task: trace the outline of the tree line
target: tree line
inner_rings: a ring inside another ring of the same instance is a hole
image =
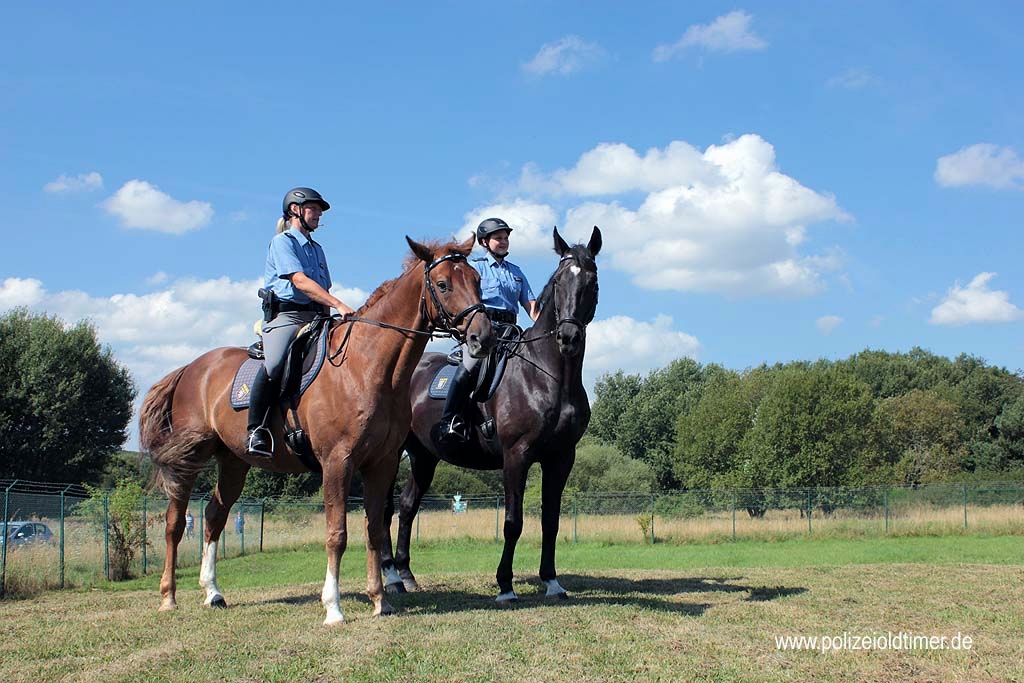
[[[645,376],[619,372],[603,376],[596,384],[591,425],[579,448],[567,491],[674,491],[692,489],[783,488],[918,484],[954,480],[1024,480],[1024,377],[966,354],[951,360],[917,348],[903,354],[868,350],[839,361],[795,362],[736,371],[683,358]],[[95,330],[87,321],[69,325],[55,317],[30,313],[21,307],[0,318],[0,478],[87,484],[109,489],[125,478],[147,483],[149,464],[136,453],[122,450],[137,390],[129,372],[97,339]],[[278,476],[253,468],[242,496],[254,498],[315,495],[322,484],[319,475]],[[501,473],[464,470],[441,464],[431,490],[436,493],[482,494],[500,492]],[[212,468],[201,476],[195,491],[200,495],[212,489],[217,477]],[[539,473],[532,473],[527,493],[539,488]],[[399,482],[404,482],[409,464],[402,462]]]
[[[840,361],[794,362],[734,371],[715,364],[702,365],[690,359],[680,359],[644,377],[620,372],[603,376],[597,383],[589,436],[652,468],[660,490],[751,488],[852,487],[872,485],[914,486],[938,481],[1020,479],[1024,473],[1024,377],[966,354],[950,360],[917,347],[906,353],[867,350]]]

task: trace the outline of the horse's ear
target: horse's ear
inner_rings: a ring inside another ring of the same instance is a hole
[[[602,245],[602,236],[598,226],[595,225],[588,246],[588,250],[590,251],[591,255],[596,257],[601,249]]]
[[[475,234],[471,234],[469,238],[465,241],[457,246],[455,250],[464,256],[468,256],[472,251],[475,245]]]
[[[556,225],[553,231],[554,245],[554,249],[559,256],[563,256],[570,251],[570,247],[559,234]]]
[[[431,250],[424,245],[412,240],[407,234],[406,239],[414,255],[420,260],[429,263],[433,261],[433,254]]]

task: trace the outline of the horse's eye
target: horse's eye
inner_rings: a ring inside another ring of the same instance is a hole
[[[447,292],[449,289],[449,284],[446,280],[442,280],[437,283],[438,289],[442,292]]]

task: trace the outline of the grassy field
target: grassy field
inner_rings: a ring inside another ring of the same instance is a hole
[[[49,592],[30,599],[0,601],[0,681],[428,681],[435,682],[510,681],[555,683],[585,681],[1024,681],[1024,539],[1016,535],[974,535],[871,538],[803,538],[770,543],[748,541],[704,545],[587,543],[559,545],[560,580],[573,596],[567,601],[547,602],[535,578],[540,549],[532,541],[521,544],[515,561],[521,604],[512,610],[495,607],[493,575],[501,548],[493,543],[454,540],[417,544],[413,564],[424,591],[392,598],[399,615],[374,620],[362,592],[365,582],[364,550],[354,541],[343,563],[342,606],[349,623],[325,629],[319,597],[325,563],[322,549],[281,551],[225,560],[218,564],[220,583],[231,608],[219,612],[204,609],[194,566],[179,572],[179,611],[158,614],[157,577],[84,591]],[[910,636],[947,637],[947,649],[903,648],[849,649],[863,635],[879,646]],[[775,639],[787,636],[829,637],[832,649],[781,650]],[[954,636],[962,649],[950,649]]]

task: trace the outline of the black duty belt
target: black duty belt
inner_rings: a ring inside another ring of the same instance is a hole
[[[493,321],[496,322],[508,324],[515,324],[517,321],[517,315],[515,312],[502,309],[487,308],[486,310],[489,318]]]
[[[320,304],[312,302],[304,304],[300,304],[286,301],[279,301],[277,304],[277,308],[279,312],[300,312],[304,311],[315,312],[322,312],[322,307]]]

